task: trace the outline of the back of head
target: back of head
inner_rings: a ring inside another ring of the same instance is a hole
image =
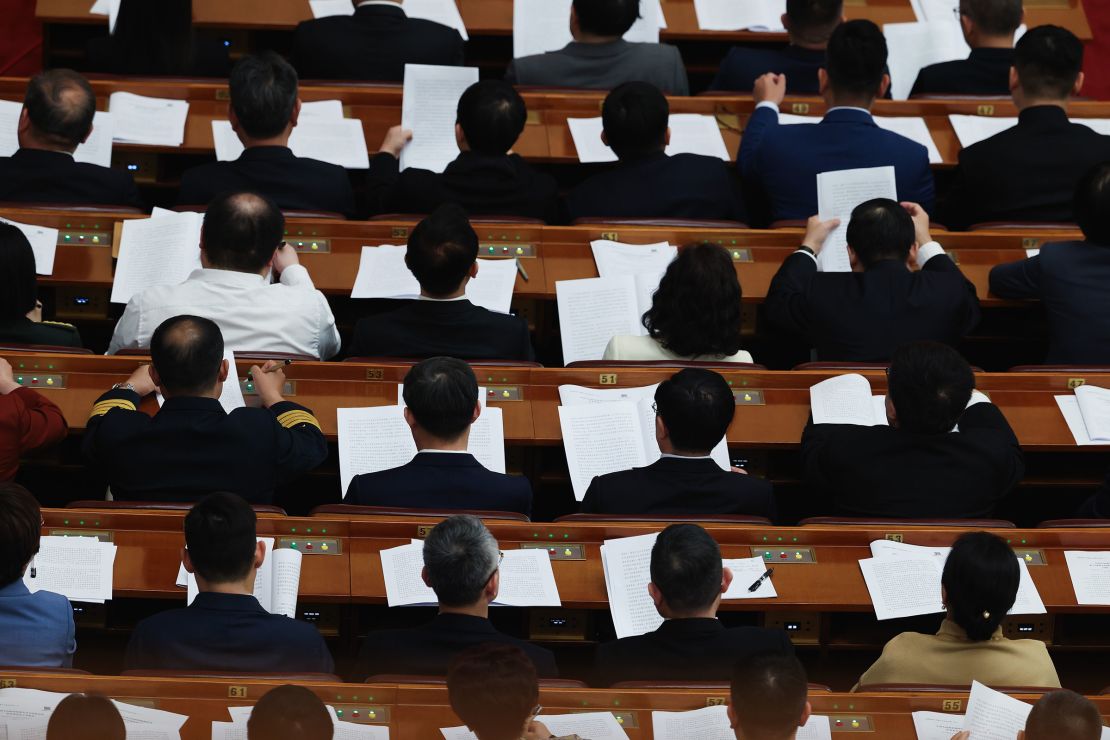
[[[37,281],[35,257],[31,245],[21,230],[9,224],[0,223],[0,320],[14,320],[23,318],[29,312],[35,308],[37,297]]]
[[[102,695],[90,694],[71,694],[58,703],[49,720],[47,729],[46,740],[125,740],[126,734],[125,724],[118,710],[110,700]]]
[[[250,505],[241,497],[232,493],[218,492],[209,495],[194,505],[187,515],[184,524],[186,544],[195,573],[211,583],[233,583],[246,577],[253,566],[256,548],[256,516]]]
[[[266,139],[281,135],[292,118],[298,94],[298,76],[293,67],[280,56],[273,52],[268,51],[257,55],[243,57],[232,69],[229,86],[232,107],[244,133],[252,139]]]
[[[475,646],[458,654],[449,667],[446,681],[450,704],[456,715],[482,740],[517,740],[538,703],[539,689],[536,669],[526,654],[518,646],[491,644]]]
[[[156,328],[151,338],[150,351],[153,366],[159,376],[163,393],[176,396],[201,395],[214,387],[218,380],[224,355],[224,342],[219,327],[210,319],[189,315],[180,315],[166,320]]]
[[[982,33],[991,36],[1008,36],[1012,38],[1021,24],[1023,16],[1023,0],[960,0],[959,7],[960,13],[968,17]]]
[[[425,360],[413,366],[404,378],[403,395],[405,403],[420,426],[436,438],[451,441],[456,440],[469,428],[475,407],[478,402],[478,384],[473,371],[467,363],[458,359],[446,357],[437,357]]]
[[[1070,690],[1058,690],[1044,694],[1029,713],[1025,727],[1025,740],[1099,740],[1103,735],[1102,721],[1098,708],[1088,699]]]
[[[316,694],[303,686],[285,685],[271,690],[261,697],[251,712],[247,727],[247,740],[331,740],[334,732],[333,721],[324,704]]]
[[[889,394],[897,415],[899,429],[920,434],[944,434],[953,429],[965,409],[975,387],[975,379],[970,364],[954,349],[941,343],[921,341],[904,344],[895,351],[888,374]]]
[[[573,8],[578,19],[579,28],[585,33],[608,37],[621,37],[629,30],[639,17],[639,0],[573,0]]]
[[[1110,162],[1104,162],[1093,167],[1081,178],[1077,185],[1074,203],[1074,215],[1077,223],[1088,241],[1110,246]]]
[[[460,97],[457,108],[457,121],[462,129],[469,148],[473,151],[487,155],[504,155],[513,147],[523,130],[527,119],[526,103],[510,83],[499,80],[484,80],[471,85]]]
[[[203,247],[209,264],[215,268],[245,272],[258,273],[269,263],[284,237],[285,225],[284,215],[270,198],[261,194],[244,192],[219,196],[209,204],[204,216],[203,229]]]
[[[834,92],[840,95],[863,99],[872,99],[878,96],[886,67],[888,50],[885,38],[879,28],[870,20],[853,20],[841,24],[834,30],[828,42],[826,66],[830,84]]]
[[[699,613],[712,606],[721,592],[722,574],[722,560],[718,544],[703,528],[695,524],[673,524],[664,529],[658,536],[652,549],[650,567],[651,581],[659,590],[667,605],[676,616]]]
[[[999,627],[1016,600],[1020,576],[1017,558],[1008,544],[998,536],[985,532],[970,532],[962,535],[955,541],[944,566],[942,582],[945,591],[948,616],[965,631],[970,639],[976,641],[988,640]]]
[[[448,295],[456,291],[477,259],[479,244],[478,237],[471,225],[465,211],[457,205],[449,204],[439,207],[415,227],[409,237],[405,261],[423,290],[433,297]]]
[[[160,0],[153,2],[146,0],[120,0],[116,26],[113,34],[114,44],[121,68],[136,73],[158,75],[186,75],[192,73],[193,51],[192,0]]]
[[[1030,29],[1015,45],[1014,64],[1021,89],[1026,98],[1042,100],[1063,100],[1069,97],[1083,66],[1083,45],[1073,33],[1059,26],[1045,25]]]
[[[479,600],[486,585],[499,566],[500,554],[497,541],[478,518],[470,515],[458,515],[447,518],[435,526],[426,538],[424,546],[424,561],[428,579],[442,607],[460,607],[473,605]]]
[[[15,483],[3,482],[0,486],[0,589],[22,578],[25,568],[35,554],[39,551],[42,522],[41,510],[37,500],[23,487]]]
[[[652,84],[644,82],[627,82],[618,86],[607,95],[602,108],[603,127],[609,145],[621,160],[633,159],[664,151],[666,144],[666,132],[669,120],[669,104],[662,92]]]
[[[43,72],[32,78],[28,85],[24,103],[31,124],[37,136],[50,146],[72,152],[90,134],[96,109],[96,97],[87,80],[81,75],[69,69],[56,69]]]
[[[782,738],[793,738],[805,712],[808,689],[806,672],[798,659],[792,655],[769,653],[736,663],[731,686],[731,702],[739,731],[737,736],[746,740],[778,740]]]
[[[688,453],[708,454],[723,438],[735,415],[735,398],[729,385],[719,373],[710,370],[698,368],[688,368],[680,371],[659,385],[655,394],[656,409],[664,424],[675,450]]]
[[[797,40],[812,44],[826,44],[843,17],[843,0],[786,0],[786,12],[791,24],[791,35]]]
[[[896,260],[904,263],[908,258],[915,239],[915,228],[911,217],[903,207],[893,200],[881,198],[864,202],[853,210],[846,234],[847,242],[866,269],[883,260]]]
[[[642,321],[649,334],[665,348],[681,357],[719,356],[728,357],[741,350],[741,306],[742,292],[731,257],[722,246],[706,242],[682,249],[675,260],[670,263],[652,299],[652,306],[643,316]]]

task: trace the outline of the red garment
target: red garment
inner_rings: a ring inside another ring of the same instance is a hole
[[[1093,33],[1094,40],[1086,45],[1085,54],[1085,72],[1087,80],[1081,94],[1086,97],[1102,100],[1110,100],[1110,4],[1102,0],[1083,0],[1083,6]]]
[[[43,70],[43,36],[42,25],[35,16],[36,3],[25,0],[0,0],[0,51],[0,76],[28,76]]]
[[[23,453],[59,442],[67,436],[68,427],[60,408],[35,391],[28,388],[20,388],[0,397],[0,481],[13,479],[18,470],[20,457]]]

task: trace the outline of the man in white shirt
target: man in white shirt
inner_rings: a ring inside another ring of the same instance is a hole
[[[314,286],[306,269],[300,264],[296,251],[283,242],[285,219],[275,204],[267,197],[247,192],[219,197],[210,204],[205,215],[200,245],[202,266],[180,285],[151,287],[130,299],[117,325],[107,354],[128,348],[147,348],[154,330],[166,319],[183,314],[202,316],[218,323],[228,347],[236,351],[284,352],[326,359],[339,352],[340,339],[333,315],[325,297]],[[272,273],[277,281],[271,284],[267,276]]]

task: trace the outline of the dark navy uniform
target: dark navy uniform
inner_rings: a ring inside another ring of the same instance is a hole
[[[217,399],[194,397],[169,397],[154,418],[136,409],[141,399],[134,391],[119,389],[104,393],[94,405],[83,441],[84,454],[107,475],[115,500],[195,501],[214,491],[234,492],[254,504],[270,504],[275,486],[318,466],[327,458],[327,445],[317,420],[307,408],[285,400],[269,408],[239,408],[227,414]]]

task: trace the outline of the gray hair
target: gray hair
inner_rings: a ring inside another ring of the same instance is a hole
[[[424,560],[428,579],[442,606],[455,607],[471,605],[477,601],[486,585],[499,565],[500,553],[498,543],[479,518],[469,515],[456,515],[443,520],[427,536],[424,546]]]

